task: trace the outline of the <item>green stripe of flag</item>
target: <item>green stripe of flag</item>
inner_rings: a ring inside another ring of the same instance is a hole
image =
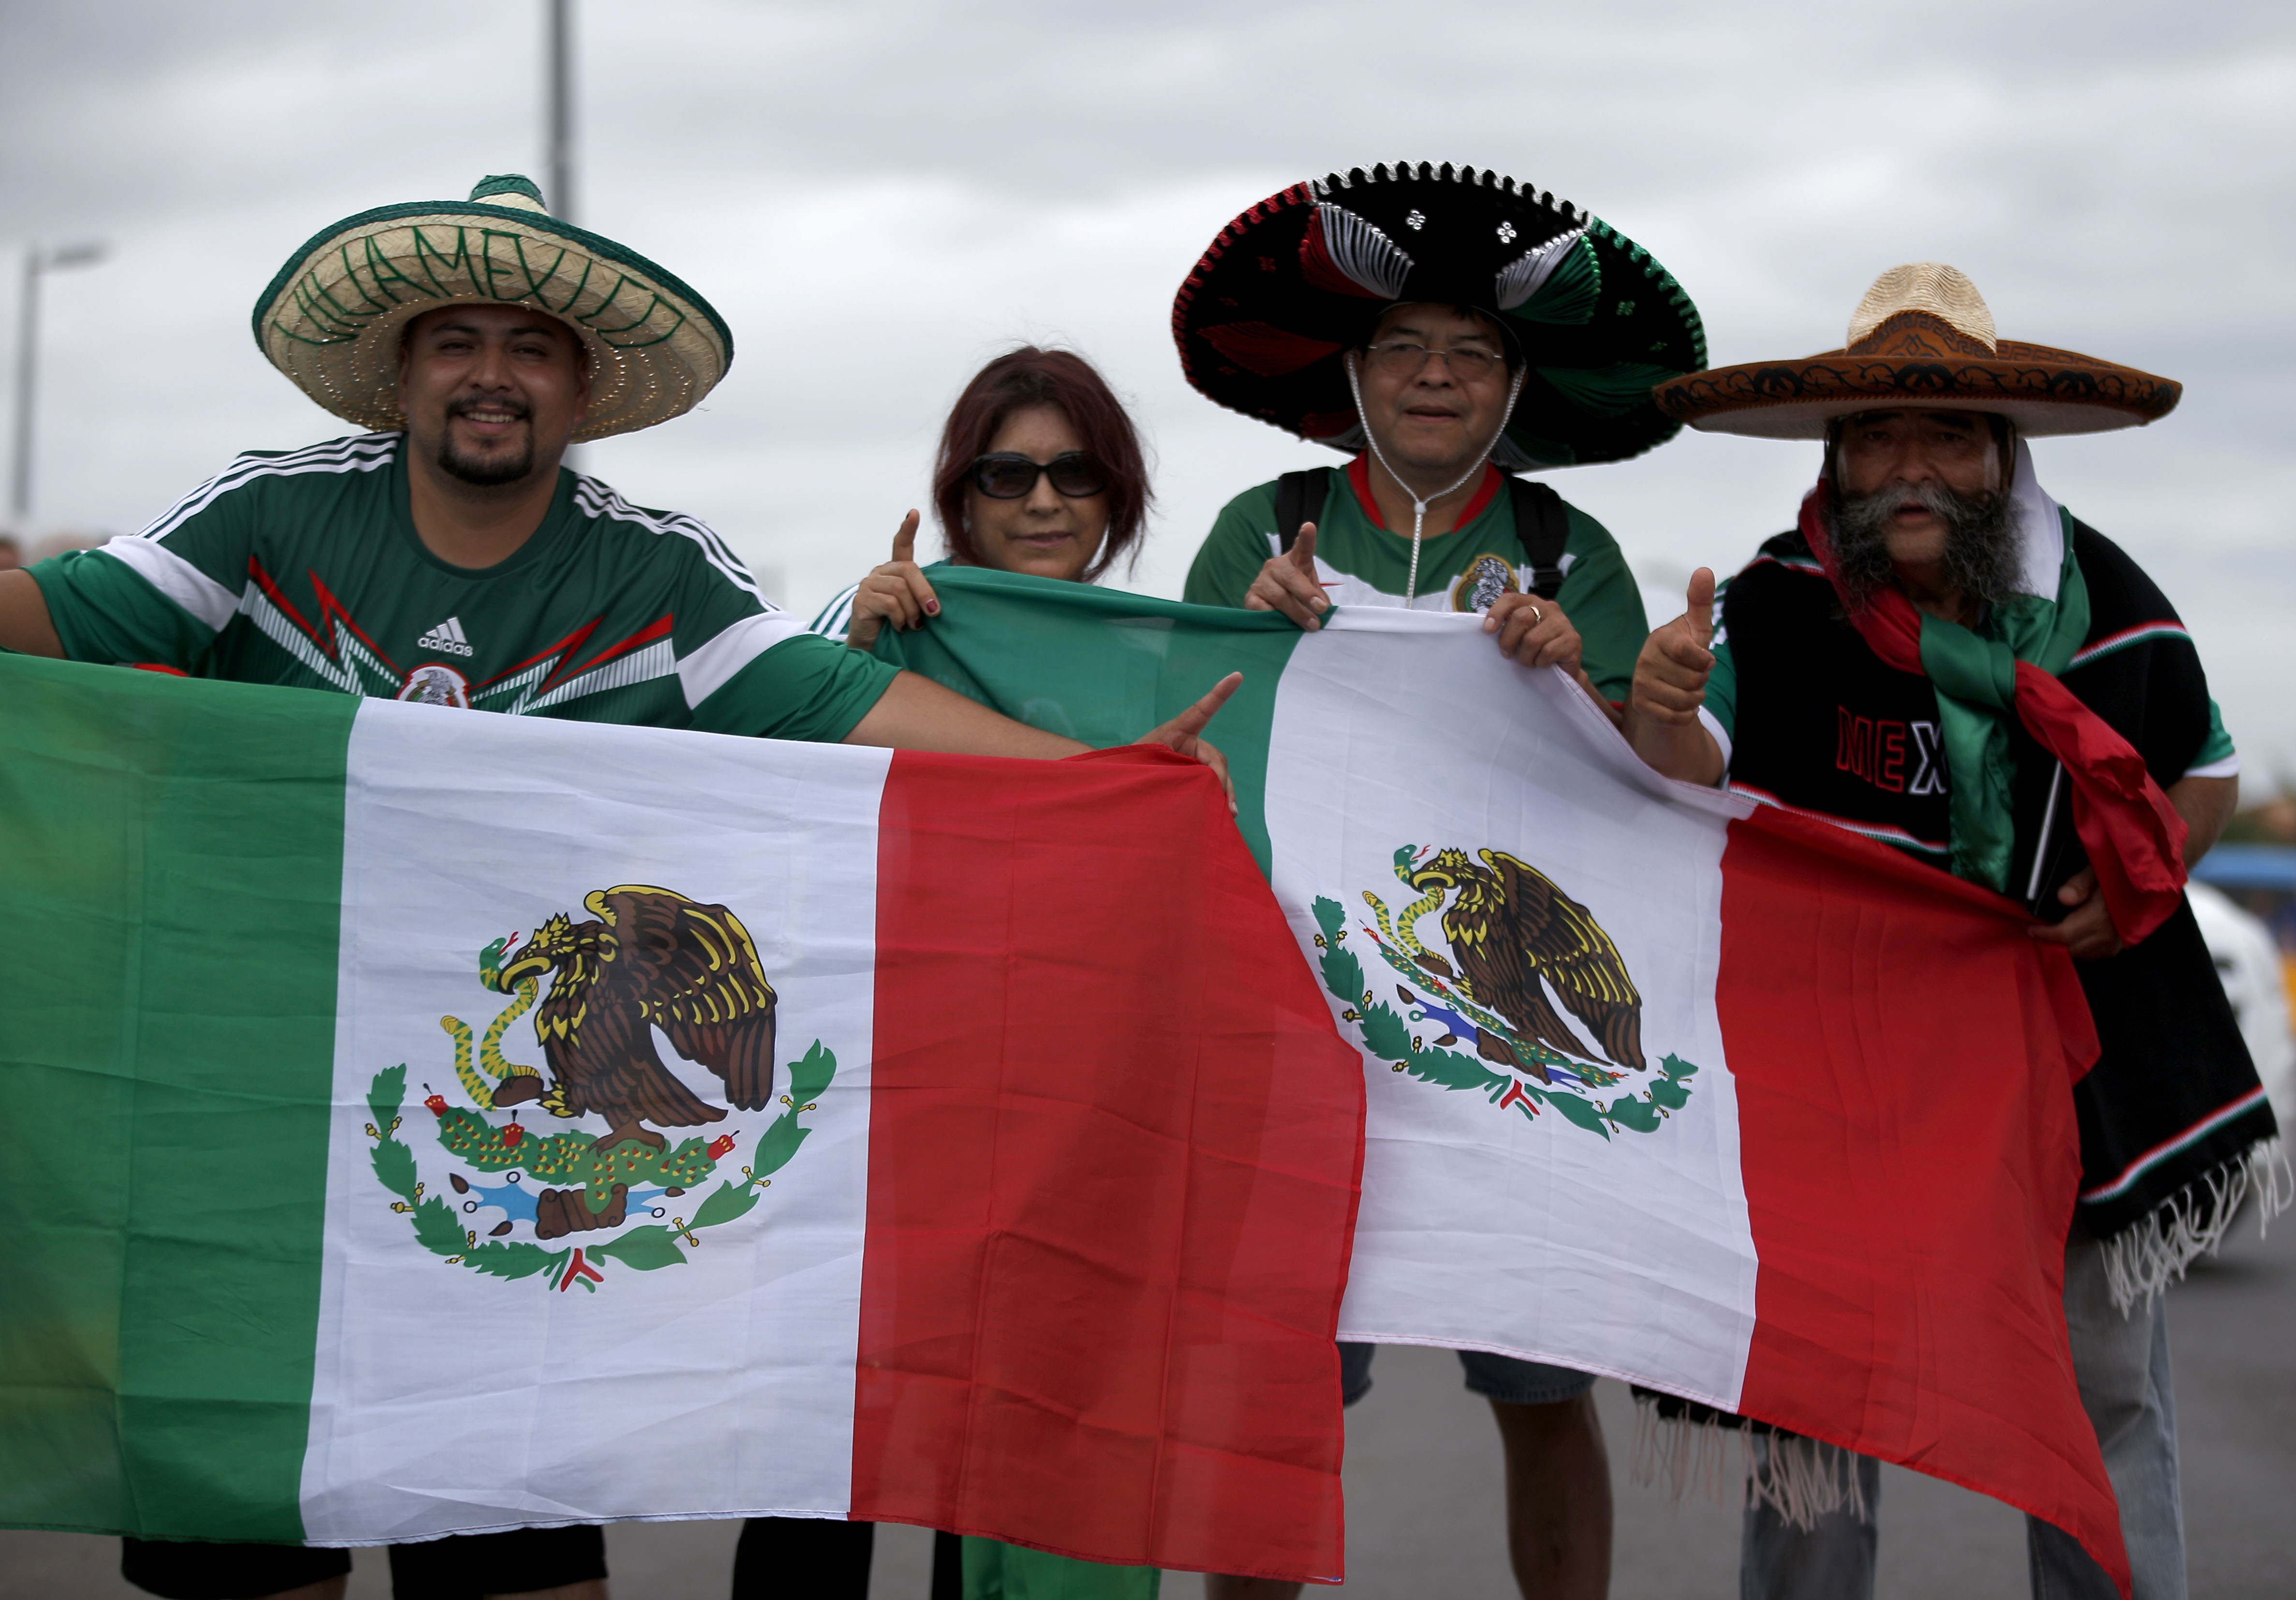
[[[6,1107],[12,1202],[0,1240],[0,1522],[63,1527],[193,1526],[218,1539],[296,1540],[317,1319],[339,931],[345,751],[357,701],[304,691],[207,683],[10,656],[0,659],[0,853],[7,864],[9,915],[0,920],[0,1104]]]
[[[936,568],[931,575],[943,611],[919,630],[880,633],[875,653],[1033,726],[1101,747],[1126,743],[1185,710],[1230,670],[1242,670],[1245,682],[1207,732],[1228,759],[1239,804],[1239,826],[1264,872],[1271,857],[1263,803],[1268,746],[1278,682],[1301,631],[1281,614],[1184,604],[1073,583],[971,568]]]

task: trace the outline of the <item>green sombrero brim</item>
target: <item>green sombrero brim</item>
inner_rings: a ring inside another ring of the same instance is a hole
[[[390,431],[405,425],[397,398],[398,331],[409,320],[444,304],[480,303],[529,305],[571,328],[593,354],[590,409],[575,439],[596,439],[654,425],[690,410],[723,378],[734,353],[730,330],[710,304],[674,275],[619,244],[532,209],[468,201],[411,202],[369,209],[324,228],[293,253],[258,298],[251,322],[266,358],[324,409],[369,430]]]

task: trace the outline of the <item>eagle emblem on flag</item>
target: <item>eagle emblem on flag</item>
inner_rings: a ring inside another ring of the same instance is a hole
[[[1652,1132],[1688,1102],[1694,1066],[1669,1054],[1637,1092],[1628,1075],[1650,1073],[1642,1042],[1642,999],[1618,946],[1588,908],[1534,865],[1502,849],[1403,846],[1394,853],[1393,874],[1420,897],[1392,914],[1379,894],[1362,892],[1374,921],[1361,928],[1382,959],[1408,982],[1393,987],[1402,1013],[1375,994],[1347,940],[1344,913],[1337,900],[1315,900],[1316,959],[1329,992],[1344,1004],[1341,1021],[1357,1025],[1367,1054],[1390,1061],[1393,1070],[1449,1089],[1483,1088],[1494,1104],[1536,1120],[1545,1106],[1607,1138],[1615,1130]],[[1434,916],[1448,954],[1425,944],[1419,925]],[[1452,1048],[1472,1042],[1473,1057]]]
[[[743,922],[731,908],[652,885],[621,884],[584,896],[588,919],[552,914],[521,949],[519,932],[493,941],[479,956],[476,976],[485,989],[511,997],[482,1035],[452,1014],[439,1021],[454,1043],[453,1078],[469,1104],[423,1085],[452,1198],[433,1192],[412,1151],[396,1137],[407,1081],[404,1063],[377,1074],[369,1091],[373,1169],[398,1211],[413,1217],[417,1242],[447,1261],[502,1278],[547,1274],[552,1287],[595,1289],[609,1260],[642,1271],[685,1261],[701,1230],[747,1214],[811,1130],[800,1122],[834,1077],[836,1057],[818,1040],[788,1069],[788,1088],[735,1182],[723,1179],[696,1203],[679,1203],[740,1153],[740,1129],[673,1142],[657,1130],[718,1124],[734,1112],[772,1111],[778,998]],[[664,1063],[656,1040],[720,1081],[726,1104],[712,1104]],[[511,1029],[528,1014],[548,1071],[511,1060],[503,1048]],[[526,1108],[561,1120],[603,1127],[545,1133],[520,1120]],[[570,1251],[544,1248],[571,1235],[586,1239]]]
[[[776,998],[747,930],[731,909],[650,886],[625,885],[590,892],[583,902],[594,919],[574,923],[564,913],[549,917],[525,950],[482,979],[503,993],[547,973],[552,986],[537,1012],[535,1028],[555,1082],[540,1101],[555,1116],[601,1113],[610,1124],[598,1149],[633,1139],[662,1150],[664,1136],[641,1126],[685,1127],[719,1121],[727,1112],[701,1100],[667,1071],[652,1041],[657,1028],[678,1054],[716,1073],[734,1109],[761,1111],[770,1100]]]
[[[1520,1062],[1543,1082],[1550,1080],[1539,1060],[1522,1061],[1516,1038],[1536,1040],[1572,1056],[1593,1056],[1546,1000],[1547,989],[1595,1034],[1609,1061],[1638,1071],[1647,1070],[1639,1040],[1641,1000],[1614,943],[1587,911],[1537,868],[1505,852],[1480,849],[1479,865],[1457,849],[1447,849],[1424,867],[1414,866],[1406,881],[1439,905],[1447,891],[1456,896],[1441,912],[1440,926],[1459,963],[1456,976],[1471,995],[1507,1020],[1513,1038],[1476,1027],[1478,1050],[1485,1058],[1512,1067]],[[1450,962],[1423,948],[1413,957],[1426,971],[1446,980],[1455,976]],[[1407,923],[1423,901],[1404,913]]]

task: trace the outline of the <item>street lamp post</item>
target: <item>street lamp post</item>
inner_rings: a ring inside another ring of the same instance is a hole
[[[10,503],[11,522],[20,530],[29,526],[32,493],[39,284],[45,273],[94,264],[102,258],[106,246],[96,242],[85,242],[46,250],[32,245],[24,254],[16,355],[13,455]]]
[[[554,217],[570,225],[576,218],[573,86],[574,82],[574,0],[545,0],[546,21],[545,149],[548,179],[545,198]],[[562,466],[579,471],[582,464],[582,447],[570,444],[561,459]]]
[[[569,223],[575,221],[573,128],[573,0],[546,0],[548,25],[546,135],[549,185],[547,198],[553,215]]]

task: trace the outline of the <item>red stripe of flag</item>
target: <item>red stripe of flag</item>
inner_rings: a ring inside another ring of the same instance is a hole
[[[2069,957],[2029,938],[2025,915],[2005,900],[1844,832],[1767,808],[1732,825],[1725,856],[1718,1009],[1738,1096],[1742,1179],[1758,1258],[1757,1317],[1740,1406],[1744,1414],[1956,1482],[2028,1511],[2074,1535],[2128,1593],[2128,1570],[2113,1492],[2074,1381],[2062,1305],[2062,1256],[2080,1172],[2071,1087],[2095,1057],[2095,1030]]]
[[[1052,765],[903,753],[894,756],[882,806],[867,1244],[863,1274],[851,1515],[984,1534],[1100,1562],[1298,1578],[1341,1573],[1341,1422],[1334,1337],[1362,1163],[1363,1077],[1210,774],[1167,752],[1129,749]]]

